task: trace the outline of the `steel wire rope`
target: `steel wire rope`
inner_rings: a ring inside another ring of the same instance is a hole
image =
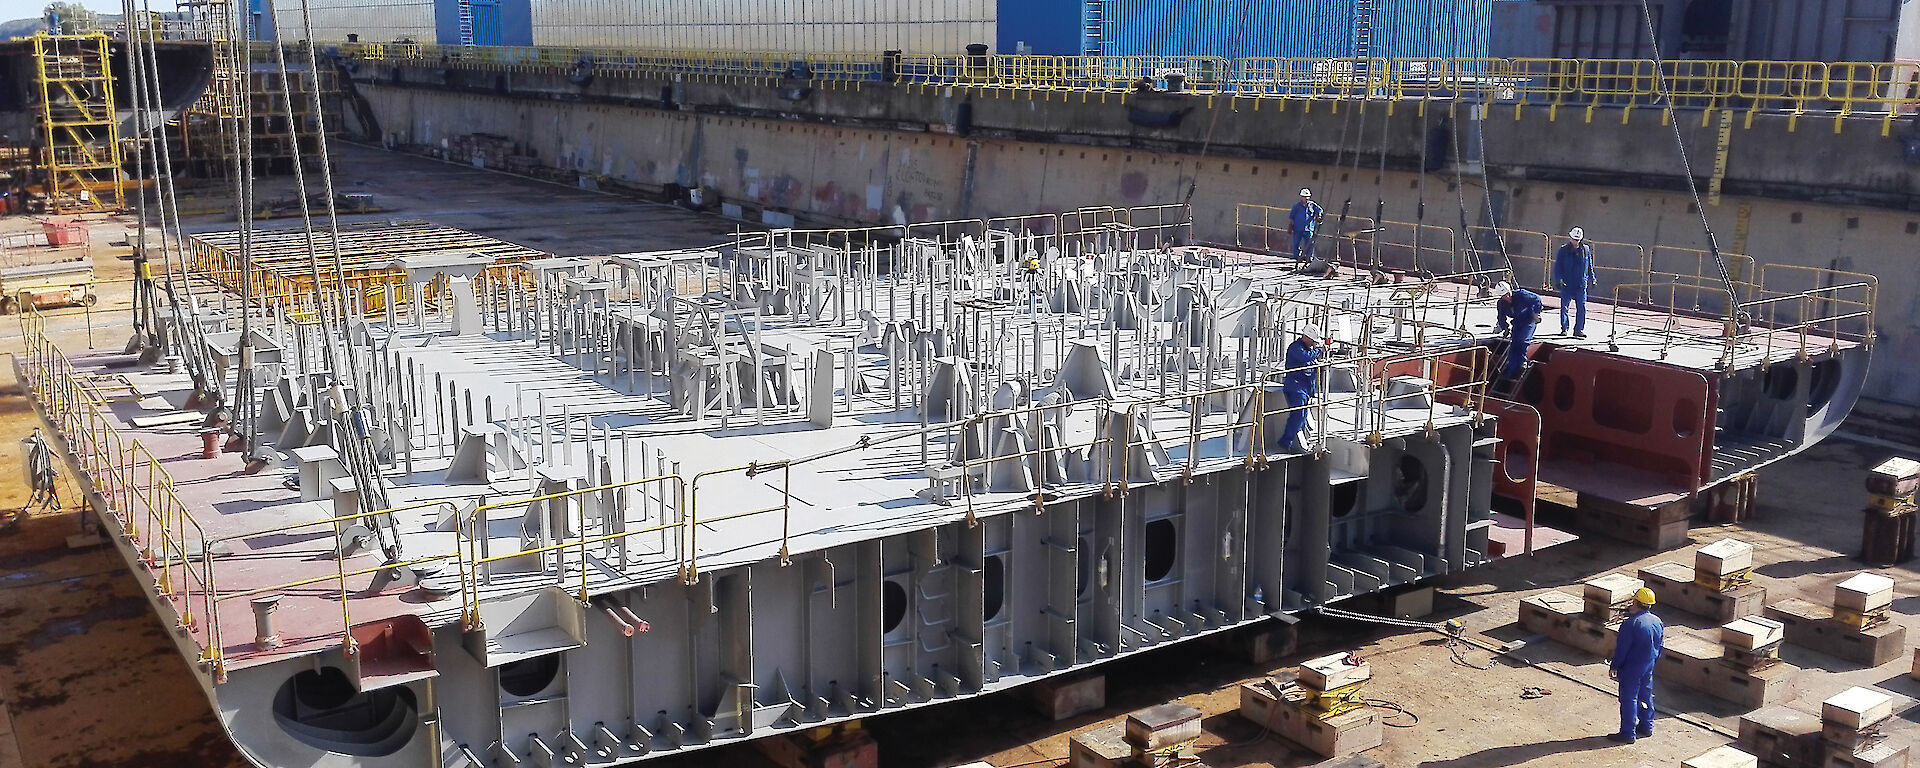
[[[1182,203],[1186,216],[1186,223],[1189,229],[1189,238],[1195,219],[1192,207],[1192,201],[1197,191],[1202,165],[1210,150],[1221,109],[1211,108],[1207,130],[1203,137],[1202,146],[1196,160],[1192,177]],[[1237,55],[1247,26],[1246,22],[1252,11],[1253,0],[1241,0],[1240,14],[1234,35],[1230,38],[1228,48],[1228,80],[1232,81],[1232,68],[1239,60]],[[1195,41],[1195,48],[1198,49],[1199,30],[1196,24]]]
[[[232,133],[232,166],[236,221],[241,259],[241,329],[237,345],[240,362],[236,375],[232,429],[242,438],[242,455],[250,461],[258,449],[258,410],[260,399],[254,385],[252,327],[255,299],[252,244],[253,228],[253,134],[249,93],[250,65],[250,33],[243,16],[232,12],[232,6],[228,5],[227,31],[229,61],[241,70],[231,74],[239,79],[224,95],[232,112],[231,118],[217,112],[215,118],[228,123]],[[261,301],[262,310],[272,312],[266,303]]]
[[[166,279],[168,309],[172,319],[172,333],[164,335],[170,347],[177,350],[199,392],[205,387],[197,348],[201,346],[185,339],[192,327],[181,307],[179,293],[186,278],[176,279],[173,260],[179,236],[176,217],[169,219],[166,192],[171,189],[170,157],[164,135],[164,122],[156,124],[153,118],[158,114],[157,73],[149,86],[149,75],[157,67],[155,55],[140,40],[146,37],[139,26],[151,18],[149,8],[132,0],[125,0],[123,5],[128,17],[128,77],[135,115],[135,126],[142,148],[138,154],[145,162],[135,161],[143,174],[154,183],[153,219],[156,223],[162,266]],[[147,191],[144,182],[139,189],[144,212]],[[146,240],[145,219],[140,240]],[[191,303],[191,285],[185,285]],[[180,271],[185,274],[184,260]],[[156,141],[155,132],[162,134]]]
[[[1640,0],[1643,22],[1648,34],[1654,68],[1656,91],[1656,103],[1664,104],[1668,112],[1666,121],[1671,129],[1687,188],[1707,241],[1708,247],[1727,295],[1728,306],[1727,317],[1739,327],[1747,326],[1751,320],[1740,307],[1736,289],[1701,200],[1679,125],[1672,115],[1673,101],[1666,79],[1656,31],[1651,18],[1651,10],[1647,0]]]
[[[333,380],[326,397],[334,419],[351,430],[351,434],[336,434],[347,468],[360,489],[359,505],[363,514],[389,508],[384,484],[371,449],[368,426],[361,409],[348,398],[359,399],[358,386],[352,396],[347,395],[340,381],[342,356],[347,360],[348,381],[357,381],[353,352],[339,350],[331,326],[336,319],[341,329],[340,343],[347,343],[345,293],[340,280],[336,280],[339,316],[330,318],[315,235],[309,185],[300,155],[301,131],[295,115],[290,72],[283,41],[276,39],[273,44],[275,70],[278,75],[283,116],[287,120],[290,143],[294,155],[292,165],[314,305],[325,359]],[[324,123],[318,104],[318,71],[312,51],[311,15],[307,0],[299,0],[303,38],[300,42],[308,48],[310,73],[314,77],[311,92],[322,173],[330,226],[328,241],[337,279],[340,275],[337,219],[332,198],[331,167],[325,154]],[[397,535],[391,538],[379,519],[370,517],[367,525],[389,562],[398,562],[403,556]],[[266,13],[274,14],[274,0],[265,0]]]

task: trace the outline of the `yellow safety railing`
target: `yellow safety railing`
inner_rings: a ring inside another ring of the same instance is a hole
[[[21,367],[25,383],[77,469],[79,485],[104,523],[110,523],[114,534],[126,538],[139,554],[151,577],[150,589],[176,612],[179,627],[203,645],[202,662],[216,663],[220,655],[211,640],[218,617],[214,611],[211,562],[203,529],[177,495],[176,484],[157,457],[137,440],[127,440],[111,423],[107,404],[91,386],[96,377],[81,374],[62,350],[46,336],[44,317],[29,304],[23,309],[22,322],[26,345],[25,362]]]
[[[1186,91],[1255,100],[1450,99],[1546,106],[1555,117],[1562,107],[1583,109],[1589,121],[1595,108],[1724,109],[1765,112],[1894,115],[1920,108],[1920,68],[1912,62],[1843,62],[1526,58],[1434,58],[1394,59],[1156,56],[950,55],[648,49],[589,47],[446,46],[390,43],[342,43],[341,52],[361,59],[443,67],[585,77],[666,77],[699,82],[772,82],[790,78],[851,87],[864,83],[1114,93],[1130,91],[1143,79],[1165,88],[1170,74],[1184,78]],[[1662,81],[1671,99],[1661,99]]]

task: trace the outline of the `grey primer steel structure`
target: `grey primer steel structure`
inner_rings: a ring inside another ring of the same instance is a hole
[[[1353,271],[1311,277],[1260,253],[1188,245],[1187,210],[1175,206],[845,231],[756,233],[712,250],[499,262],[485,254],[414,254],[386,264],[391,281],[356,285],[327,322],[297,291],[248,302],[199,287],[191,320],[172,329],[211,380],[231,385],[239,313],[254,312],[251,369],[264,407],[242,430],[265,439],[256,456],[292,472],[237,473],[242,458],[162,461],[179,508],[153,512],[152,470],[118,467],[133,450],[89,452],[90,435],[131,435],[159,456],[185,456],[196,434],[131,426],[137,403],[69,397],[116,353],[67,357],[31,327],[25,375],[66,439],[133,568],[162,574],[155,598],[237,745],[260,766],[498,766],[621,763],[999,690],[1344,598],[1460,571],[1533,547],[1531,521],[1494,512],[1497,489],[1530,489],[1540,427],[1493,414],[1484,390],[1495,302],[1476,286],[1513,272],[1425,262],[1426,277]],[[1723,359],[1718,321],[1621,308],[1595,322],[1626,357],[1708,367]],[[1284,349],[1309,324],[1331,337],[1301,453],[1282,447]],[[181,396],[193,384],[162,366],[123,374],[128,391]],[[380,489],[361,489],[339,456],[358,450],[376,460]],[[1821,353],[1854,352],[1857,345],[1813,336]],[[201,255],[197,275],[233,280]],[[1519,441],[1498,436],[1512,422],[1531,425]],[[1756,342],[1743,342],[1741,367],[1759,362]],[[386,503],[368,512],[362,490],[377,490]]]

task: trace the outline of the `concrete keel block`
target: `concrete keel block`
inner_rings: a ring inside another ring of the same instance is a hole
[[[1666,562],[1640,569],[1639,576],[1655,594],[1662,608],[1675,608],[1723,624],[1741,617],[1757,615],[1763,611],[1767,592],[1764,586],[1749,584],[1718,592],[1707,589],[1694,583],[1695,570],[1682,563]]]
[[[1106,690],[1104,674],[1072,675],[1063,678],[1042,680],[1022,687],[1022,692],[1041,714],[1051,720],[1058,721],[1101,709],[1105,706]]]
[[[1682,768],[1757,768],[1759,763],[1756,757],[1743,751],[1736,747],[1729,745],[1717,747],[1699,756],[1683,761]]]
[[[1069,768],[1126,768],[1133,754],[1133,747],[1125,739],[1125,726],[1121,723],[1112,723],[1073,735],[1070,740]]]
[[[1298,643],[1297,621],[1291,617],[1269,621],[1264,621],[1207,636],[1203,640],[1243,663],[1258,665],[1267,665],[1280,658],[1294,654]]]
[[[1894,745],[1883,743],[1855,753],[1841,751],[1829,752],[1823,768],[1906,768],[1909,762],[1910,745]]]
[[[1778,663],[1761,670],[1750,670],[1722,661],[1723,649],[1721,645],[1682,631],[1678,628],[1668,627],[1664,648],[1656,663],[1655,677],[1750,709],[1757,709],[1778,698],[1785,689],[1785,677],[1794,668]]]
[[[1822,724],[1817,716],[1782,705],[1771,705],[1741,716],[1739,728],[1739,743],[1743,749],[1759,758],[1762,763],[1780,768],[1820,768],[1825,754],[1821,738]]]
[[[1906,628],[1895,621],[1886,622],[1861,630],[1834,619],[1832,609],[1795,598],[1780,601],[1765,608],[1764,615],[1784,624],[1784,642],[1875,668],[1892,661],[1904,651]]]
[[[1376,709],[1363,707],[1324,719],[1301,707],[1277,697],[1264,682],[1242,684],[1239,714],[1253,723],[1269,728],[1279,735],[1325,757],[1334,757],[1348,755],[1378,746],[1384,742],[1384,728]]]

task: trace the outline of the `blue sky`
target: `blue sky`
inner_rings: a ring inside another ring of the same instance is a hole
[[[0,21],[40,16],[47,3],[46,0],[0,0]],[[98,12],[118,14],[123,7],[119,0],[77,0],[83,5]],[[173,0],[148,0],[152,10],[172,10],[175,6]]]

